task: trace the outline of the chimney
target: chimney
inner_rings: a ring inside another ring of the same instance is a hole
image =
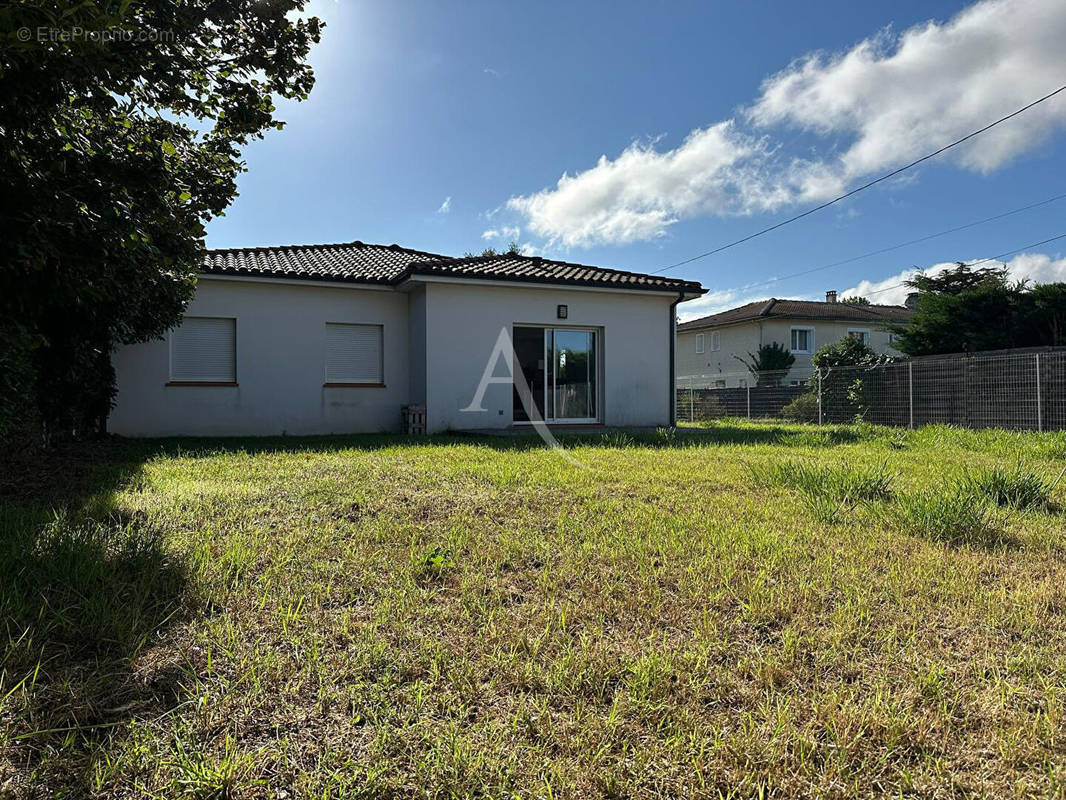
[[[904,303],[905,307],[914,310],[916,310],[918,306],[921,293],[913,292],[907,294]]]
[[[837,290],[828,290],[826,293],[826,303],[837,303]]]

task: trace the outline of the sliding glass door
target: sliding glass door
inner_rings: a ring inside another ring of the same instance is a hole
[[[533,413],[548,422],[567,423],[589,423],[598,421],[598,360],[597,331],[590,329],[514,326],[514,338],[516,377],[519,367],[530,387]],[[514,421],[529,421],[529,416],[516,388],[514,392]]]

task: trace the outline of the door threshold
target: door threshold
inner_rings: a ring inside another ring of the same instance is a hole
[[[602,422],[587,422],[552,423],[544,423],[549,430],[562,430],[571,429],[578,430],[601,429],[606,427]],[[535,424],[531,422],[516,422],[512,424],[511,428],[515,430],[535,430]]]

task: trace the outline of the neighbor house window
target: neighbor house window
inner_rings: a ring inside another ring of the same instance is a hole
[[[170,333],[170,379],[171,383],[212,384],[236,384],[236,320],[232,318],[208,317],[185,317],[180,325]]]
[[[696,335],[695,340],[695,350],[697,354],[701,354],[705,352],[705,337],[702,333]]]
[[[726,380],[715,380],[714,388],[718,389],[722,389],[726,388]]]
[[[382,325],[337,323],[326,323],[326,355],[325,384],[344,385],[383,385],[383,329]]]
[[[848,329],[848,335],[857,339],[866,345],[869,345],[871,336],[869,329],[860,329],[854,328],[852,329]]]
[[[791,345],[790,350],[794,353],[811,353],[813,350],[814,338],[814,327],[793,327],[791,330]]]
[[[711,335],[711,351],[716,352],[720,350],[720,332],[713,332]]]

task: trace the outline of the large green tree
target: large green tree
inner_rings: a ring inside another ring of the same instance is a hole
[[[0,5],[0,369],[18,367],[0,386],[0,438],[34,410],[51,433],[85,433],[102,425],[114,393],[109,356],[113,346],[157,337],[177,321],[193,290],[196,268],[202,259],[205,223],[225,210],[236,195],[236,179],[243,168],[239,147],[281,125],[272,98],[305,99],[314,82],[306,58],[322,27],[317,18],[298,18],[307,0],[99,0],[95,2],[28,0]]]
[[[906,283],[919,293],[916,313],[909,324],[895,327],[897,350],[912,356],[1066,344],[1066,284],[1058,283],[1030,287],[1025,281],[1010,281],[1006,267],[974,268],[960,262],[956,267],[936,275],[919,275]]]

